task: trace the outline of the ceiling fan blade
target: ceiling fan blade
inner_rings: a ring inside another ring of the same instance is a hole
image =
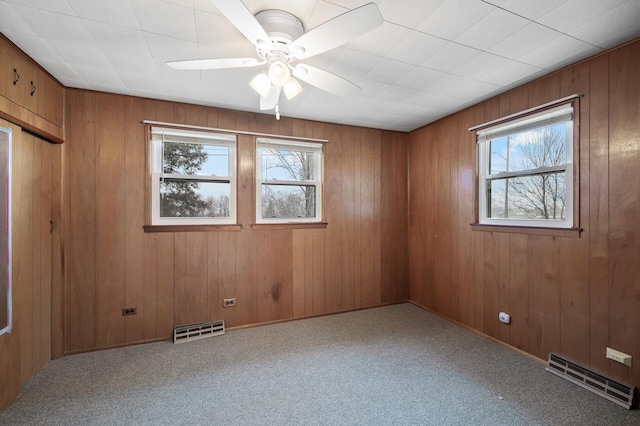
[[[254,16],[241,0],[211,0],[212,2],[227,19],[250,41],[256,46],[266,44],[269,49],[271,48],[271,42],[267,33]]]
[[[280,86],[272,85],[271,89],[266,97],[260,97],[260,110],[265,110],[274,109],[278,103],[281,91],[282,88]]]
[[[293,75],[297,78],[326,91],[340,96],[347,95],[352,95],[358,93],[361,89],[359,86],[337,75],[321,69],[305,64],[298,64],[293,70]]]
[[[297,59],[302,59],[307,58],[332,49],[342,45],[368,32],[382,24],[384,20],[376,4],[369,3],[365,5],[338,16],[322,24],[308,32],[292,42],[289,49]]]
[[[193,60],[171,61],[166,62],[167,65],[172,68],[178,70],[195,70],[218,69],[250,67],[258,66],[266,63],[266,61],[261,61],[254,58],[224,58],[220,59],[199,59]]]

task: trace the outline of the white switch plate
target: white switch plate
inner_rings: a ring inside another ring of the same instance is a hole
[[[611,348],[607,347],[606,350],[606,358],[611,359],[622,364],[626,365],[630,367],[632,366],[632,356],[621,352]]]

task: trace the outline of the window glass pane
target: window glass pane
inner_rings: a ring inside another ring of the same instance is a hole
[[[296,181],[315,180],[314,159],[314,153],[301,151],[273,149],[274,148],[264,148],[261,150],[262,162],[262,176],[264,180],[283,180]]]
[[[262,218],[311,218],[315,217],[315,213],[316,187],[312,185],[302,185],[298,186],[288,185],[278,185],[262,184]]]
[[[160,184],[160,217],[229,217],[230,213],[230,183],[193,181],[170,179],[161,179]]]
[[[487,181],[488,198],[490,202],[487,208],[487,217],[494,218],[564,220],[566,212],[565,206],[566,192],[566,171],[548,173],[504,179],[496,179]]]
[[[514,134],[498,138],[490,141],[489,174],[505,172],[513,172],[566,164],[567,160],[567,123],[555,125]]]
[[[224,145],[193,143],[169,142],[164,141],[163,173],[180,174],[210,175],[223,176],[229,176],[229,147]]]

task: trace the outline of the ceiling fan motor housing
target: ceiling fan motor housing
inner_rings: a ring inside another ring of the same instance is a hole
[[[257,52],[260,57],[267,59],[273,55],[280,58],[285,57],[287,61],[292,59],[292,55],[288,48],[289,44],[304,34],[304,27],[301,21],[295,16],[283,10],[271,9],[256,12],[255,17],[268,35],[272,45],[271,49],[260,43],[256,47]]]

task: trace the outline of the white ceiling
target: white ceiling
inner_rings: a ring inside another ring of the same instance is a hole
[[[303,83],[304,92],[292,100],[279,102],[281,113],[286,116],[384,129],[409,131],[569,64],[640,36],[640,0],[375,0],[385,20],[383,25],[346,45],[304,61],[337,74],[363,87],[358,95],[339,97]],[[247,84],[257,72],[256,68],[198,71],[176,71],[165,65],[167,60],[256,56],[252,44],[207,0],[0,0],[0,31],[63,84],[70,87],[259,112],[259,97]],[[308,30],[338,15],[369,2],[365,0],[242,0],[253,13],[267,9],[283,9],[296,15]]]

